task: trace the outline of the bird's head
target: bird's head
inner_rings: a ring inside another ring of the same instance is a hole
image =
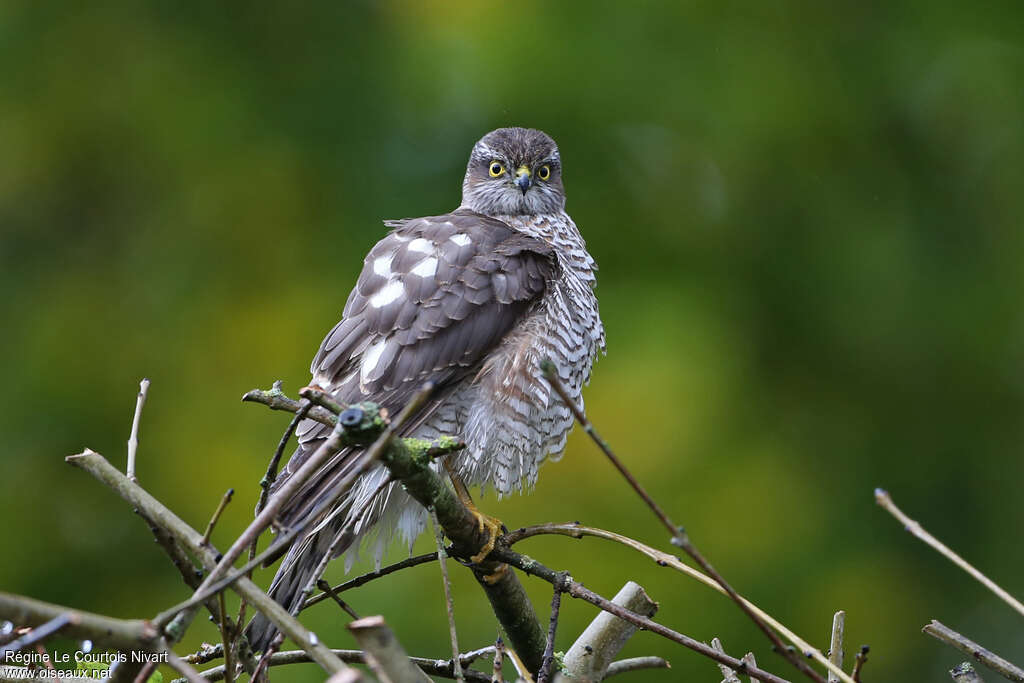
[[[485,215],[527,215],[559,212],[564,208],[565,200],[561,176],[561,164],[557,146],[551,137],[539,130],[520,128],[501,128],[490,132],[477,142],[471,153],[464,181],[462,206]]]

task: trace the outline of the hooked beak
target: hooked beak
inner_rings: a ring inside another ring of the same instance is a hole
[[[532,181],[530,170],[524,165],[517,168],[515,183],[519,188],[524,196],[532,183]]]

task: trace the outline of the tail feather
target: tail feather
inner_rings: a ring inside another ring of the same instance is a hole
[[[298,614],[308,596],[307,587],[312,588],[320,577],[316,572],[324,556],[331,551],[331,547],[343,529],[345,515],[338,515],[303,542],[293,544],[281,564],[268,591],[269,596],[289,611],[293,616]],[[246,634],[253,652],[265,652],[278,632],[278,628],[261,614],[257,614],[247,627]],[[347,538],[342,539],[334,548],[335,557],[345,551],[354,539],[349,533]]]

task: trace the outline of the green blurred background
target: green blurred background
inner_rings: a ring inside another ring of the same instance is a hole
[[[906,510],[1012,592],[1024,593],[1021,490],[1024,393],[1024,165],[1024,11],[1019,2],[955,3],[680,2],[582,3],[519,2],[82,3],[0,3],[0,375],[3,379],[0,588],[125,617],[150,616],[188,594],[177,575],[125,504],[62,458],[88,445],[122,465],[139,378],[154,382],[142,421],[139,475],[145,487],[200,529],[226,488],[238,491],[214,538],[223,547],[250,520],[258,479],[288,417],[238,402],[242,392],[281,378],[292,393],[308,380],[308,362],[341,309],[365,253],[384,232],[380,219],[441,213],[456,206],[468,149],[488,129],[511,124],[543,128],[559,141],[569,206],[601,267],[598,291],[609,342],[586,397],[590,415],[638,476],[741,592],[823,649],[834,609],[847,609],[850,650],[870,642],[869,681],[940,680],[961,657],[919,633],[928,619],[937,618],[1010,658],[1024,659],[1020,617],[901,529],[873,503],[872,488],[886,486]],[[661,604],[660,621],[703,641],[719,635],[732,653],[754,650],[760,663],[789,677],[760,634],[727,601],[692,581],[603,541],[548,538],[526,541],[520,548],[609,596],[627,579],[639,580]],[[534,495],[484,503],[510,526],[576,519],[667,547],[666,535],[584,436],[576,432],[561,463],[547,465]],[[411,653],[440,657],[449,653],[438,569],[427,565],[348,594],[357,611],[385,614]],[[720,680],[711,662],[641,632],[623,654],[665,654],[673,671],[632,675],[628,680]],[[454,571],[456,611],[464,648],[490,644],[497,633],[484,598],[466,571]],[[333,647],[353,647],[335,608],[325,602],[306,617]],[[564,609],[557,649],[564,649],[596,612],[574,601]],[[280,671],[277,680],[322,681],[311,664]],[[218,635],[205,621],[191,631],[182,652]],[[546,615],[549,586],[528,579],[537,608]]]

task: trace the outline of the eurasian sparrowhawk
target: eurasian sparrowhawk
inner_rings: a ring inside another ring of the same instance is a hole
[[[429,403],[402,434],[431,439],[443,435],[459,436],[467,447],[448,459],[453,473],[470,486],[492,487],[501,495],[533,486],[543,460],[561,455],[574,417],[542,376],[541,361],[551,358],[572,399],[579,402],[596,354],[604,349],[604,332],[594,292],[596,266],[565,206],[561,160],[555,141],[539,130],[505,127],[488,133],[473,147],[463,182],[461,205],[449,214],[387,222],[392,231],[371,249],[338,324],[329,332],[312,363],[313,383],[329,391],[340,404],[373,401],[395,414],[427,380],[437,387]],[[348,550],[348,567],[365,536],[374,530],[373,553],[378,563],[395,531],[411,545],[424,528],[428,513],[396,484],[381,488],[389,473],[380,465],[369,471],[290,548],[273,581],[269,594],[294,613],[298,609],[317,566],[333,544],[336,555]],[[285,506],[279,518],[286,528],[309,515],[355,459],[350,448],[337,453]],[[323,424],[306,419],[297,427],[298,449],[278,479],[278,486],[330,433]],[[263,651],[276,631],[260,616],[248,630],[254,650]]]

